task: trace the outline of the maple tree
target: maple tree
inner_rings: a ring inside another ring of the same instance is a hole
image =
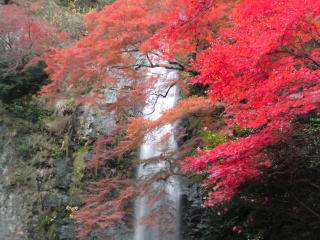
[[[29,66],[43,59],[43,53],[48,52],[50,46],[53,46],[63,42],[67,42],[67,35],[56,28],[48,24],[44,21],[36,18],[36,11],[41,7],[37,4],[33,4],[25,1],[20,1],[16,4],[0,5],[0,46],[2,59],[12,62],[8,70],[20,70],[27,65]]]
[[[244,1],[239,4],[231,16],[233,23],[233,27],[221,29],[218,37],[207,50],[198,55],[192,66],[202,73],[192,81],[209,85],[208,94],[212,100],[225,102],[224,114],[227,121],[242,127],[248,127],[256,129],[256,133],[244,138],[240,138],[236,141],[229,141],[211,150],[198,152],[202,155],[196,158],[188,158],[185,168],[189,170],[209,174],[204,184],[208,187],[213,186],[214,191],[210,192],[205,204],[209,206],[230,199],[238,186],[243,182],[260,174],[259,167],[264,165],[268,166],[272,164],[263,150],[267,147],[275,144],[292,133],[292,124],[299,115],[306,114],[313,110],[319,110],[319,14],[320,6],[318,2],[308,1]]]
[[[251,128],[253,133],[249,136],[228,141],[208,150],[198,150],[200,157],[188,157],[181,162],[184,172],[206,175],[204,184],[210,191],[204,205],[211,206],[230,199],[242,183],[261,174],[261,167],[267,167],[271,165],[266,149],[289,136],[293,131],[293,123],[300,116],[319,110],[319,85],[320,49],[319,30],[320,2],[308,0],[253,0],[235,1],[209,0],[199,1],[189,0],[173,1],[119,0],[100,11],[91,13],[85,19],[89,34],[82,37],[69,48],[53,50],[46,60],[53,82],[42,90],[43,96],[54,97],[58,94],[65,94],[77,97],[82,96],[80,102],[95,102],[104,98],[105,88],[120,88],[118,102],[110,107],[117,109],[143,105],[150,88],[158,79],[143,78],[145,68],[164,67],[187,72],[194,77],[187,79],[189,83],[209,86],[206,93],[209,99],[192,97],[183,101],[174,109],[164,113],[162,118],[153,122],[140,117],[129,121],[117,130],[126,129],[127,135],[113,151],[106,152],[103,146],[115,138],[99,139],[96,157],[90,161],[89,166],[94,166],[113,156],[138,147],[146,133],[166,123],[200,110],[209,111],[217,106],[223,106],[224,110],[222,116],[229,125]],[[181,79],[174,79],[166,83],[167,88],[175,83],[185,88]],[[130,85],[129,91],[124,85]],[[184,103],[189,105],[184,109]]]
[[[81,210],[75,213],[76,217],[82,221],[83,227],[80,229],[79,236],[81,239],[83,238],[94,229],[102,230],[108,227],[112,226],[118,221],[124,218],[128,214],[127,205],[133,197],[135,197],[137,193],[137,190],[134,183],[134,180],[122,180],[118,178],[108,178],[97,182],[92,183],[96,186],[90,189],[91,193],[88,198],[84,201],[86,204]]]
[[[28,104],[24,104],[22,98],[26,99],[32,95],[37,93],[42,86],[49,83],[48,74],[43,70],[46,66],[43,60],[44,53],[50,51],[49,47],[55,45],[68,44],[67,35],[45,21],[38,16],[38,13],[41,8],[40,4],[28,1],[21,0],[19,1],[6,1],[4,5],[0,4],[0,94],[0,98],[4,103],[9,104],[13,102],[26,108]],[[7,104],[5,108],[10,108]]]

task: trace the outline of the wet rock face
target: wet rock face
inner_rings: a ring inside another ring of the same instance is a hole
[[[98,135],[103,134],[110,135],[116,126],[115,116],[114,118],[114,113],[110,113],[106,114],[106,111],[96,106],[81,105],[76,108],[75,117],[73,122],[74,138],[77,142],[85,145],[92,144],[95,140]]]
[[[56,136],[56,139],[46,132],[33,132],[34,128],[27,129],[24,123],[16,127],[15,120],[9,117],[6,122],[0,120],[0,240],[77,240],[77,225],[75,219],[70,217],[70,212],[66,208],[75,204],[80,204],[70,197],[70,186],[73,180],[73,163],[71,154],[66,149],[62,149],[63,139],[61,136]]]
[[[96,106],[79,106],[75,109],[64,108],[66,104],[62,103],[61,109],[56,113],[57,117],[69,117],[70,121],[65,121],[53,130],[49,128],[42,130],[26,121],[17,119],[0,108],[0,236],[0,240],[77,240],[77,230],[78,226],[67,207],[81,206],[80,199],[74,195],[76,191],[81,190],[85,183],[81,182],[83,167],[90,157],[90,147],[100,134],[110,135],[116,126],[114,114],[100,109]],[[111,94],[107,100],[110,104],[116,100],[116,96]],[[82,156],[83,165],[74,162]],[[57,128],[63,125],[63,130],[57,132]]]
[[[72,169],[70,165],[65,159],[60,159],[62,160],[57,160],[55,163],[55,171],[54,186],[55,188],[67,191],[69,188],[70,184],[72,180]]]
[[[22,216],[26,215],[25,214],[24,201],[19,194],[15,193],[10,193],[6,190],[0,187],[0,219],[1,217],[0,224],[0,240],[8,240],[10,239],[15,240],[26,239],[26,233],[23,229]]]
[[[106,98],[100,102],[104,105],[100,106],[90,104],[86,105],[78,105],[74,108],[74,104],[69,101],[71,100],[62,99],[58,101],[55,107],[55,115],[61,118],[68,116],[67,115],[71,116],[72,137],[75,142],[81,145],[89,145],[93,143],[100,134],[107,135],[112,133],[116,126],[115,116],[115,112],[110,112],[106,110],[106,106],[113,103],[117,101],[117,94],[120,89],[106,89],[105,94]]]
[[[8,240],[12,239],[15,240],[26,239],[26,234],[23,228],[23,222],[22,218],[26,215],[25,202],[22,194],[11,185],[12,182],[8,174],[11,166],[10,159],[13,157],[14,149],[7,145],[6,147],[2,146],[0,153],[0,240]],[[2,128],[0,132],[5,132]],[[1,138],[2,142],[5,138]]]
[[[89,182],[91,178],[84,177],[86,169],[85,164],[91,157],[93,144],[99,135],[111,135],[117,124],[116,114],[93,105],[80,105],[75,107],[72,101],[64,99],[58,102],[54,113],[50,120],[44,122],[41,128],[26,120],[17,118],[5,111],[0,101],[0,240],[77,240],[77,230],[78,226],[69,207],[82,206],[79,196],[86,187],[85,181]],[[117,94],[119,90],[130,84],[130,80],[121,80],[117,88],[107,89],[106,98],[103,102],[106,106],[113,103],[117,100]],[[128,170],[131,166],[130,159],[135,159],[136,155],[130,155],[122,166],[112,162],[101,171],[101,175],[114,171]],[[135,115],[138,111],[133,109],[128,115]],[[97,239],[93,236],[86,239]]]

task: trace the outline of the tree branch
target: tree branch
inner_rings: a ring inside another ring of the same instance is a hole
[[[175,87],[175,83],[174,83],[170,85],[165,94],[152,94],[150,95],[155,95],[157,96],[155,101],[153,105],[153,109],[152,112],[151,112],[147,114],[144,115],[147,116],[153,114],[155,111],[155,107],[157,103],[159,98],[161,97],[166,98],[170,90],[174,85]]]
[[[164,67],[162,68],[169,69],[182,71],[183,70],[179,67],[175,67],[168,65],[164,65],[154,64],[150,65],[144,64],[131,64],[133,65],[123,66],[112,66],[109,68],[114,69],[126,69],[131,68],[138,69],[142,67],[151,68]]]
[[[6,43],[11,50],[12,46],[9,41],[8,41],[3,37],[0,35],[0,39],[5,43]]]
[[[200,73],[200,72],[195,70],[189,69],[191,70],[186,70],[184,66],[180,63],[176,62],[170,62],[168,63],[172,65],[164,65],[155,64],[151,63],[150,65],[146,64],[135,64],[124,66],[110,66],[110,69],[119,69],[119,70],[132,68],[137,70],[142,67],[151,68],[164,67],[162,68],[173,70],[182,71],[190,73],[194,76],[201,74]],[[171,66],[173,65],[177,65],[175,66]]]
[[[295,57],[300,58],[304,58],[309,60],[318,67],[320,68],[320,63],[319,63],[310,57],[306,55],[299,55],[291,51],[279,50],[277,51],[271,52],[269,55],[280,53],[286,53]]]
[[[298,203],[307,210],[315,216],[320,219],[320,215],[312,209],[310,208],[302,202],[292,193],[291,194]]]

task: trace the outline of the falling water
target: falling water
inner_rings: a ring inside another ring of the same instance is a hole
[[[147,195],[138,197],[135,202],[135,218],[137,222],[141,221],[144,217],[152,216],[152,222],[156,225],[142,224],[136,224],[134,231],[134,240],[179,240],[179,228],[180,188],[180,184],[177,176],[169,176],[151,184],[150,189],[155,193],[165,192],[164,196],[160,199],[150,204],[150,196]],[[157,97],[151,93],[144,109],[144,113],[151,121],[159,118],[162,112],[173,107],[178,99],[178,90],[176,86],[164,88],[162,84],[178,77],[177,72],[160,67],[151,69],[148,73],[150,77],[158,75],[160,78],[153,89],[163,96]],[[153,131],[145,136],[145,142],[140,149],[140,159],[147,159],[165,155],[169,152],[173,152],[177,149],[177,144],[172,133],[175,124],[167,124],[158,129]],[[169,161],[162,161],[146,164],[141,163],[138,168],[137,173],[137,179],[146,180],[153,176],[172,167]],[[160,209],[166,209],[160,214],[153,214]],[[161,141],[162,137],[170,135],[165,142]],[[162,89],[160,93],[157,89]]]

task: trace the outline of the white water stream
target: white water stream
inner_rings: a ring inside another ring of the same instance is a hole
[[[138,223],[145,217],[150,219],[145,221],[152,224],[139,224],[135,225],[134,234],[134,240],[179,240],[180,210],[180,198],[181,192],[179,180],[176,176],[166,176],[150,185],[151,194],[138,197],[135,202],[135,219]],[[160,78],[152,90],[158,94],[166,95],[165,97],[161,96],[157,99],[156,95],[150,94],[143,111],[147,118],[154,120],[159,118],[162,112],[175,106],[178,96],[178,90],[176,86],[163,88],[163,85],[171,79],[175,79],[179,76],[176,71],[169,70],[159,67],[150,69],[148,73],[149,77],[159,76]],[[171,153],[175,151],[177,147],[172,131],[176,127],[175,124],[167,124],[145,136],[145,142],[140,149],[140,159],[147,159],[159,156],[165,157],[169,152]],[[137,178],[141,180],[147,180],[162,172],[167,172],[167,170],[174,167],[173,162],[163,160],[148,164],[142,163],[140,164],[137,171]],[[161,192],[165,194],[156,201],[150,203],[150,199]],[[166,136],[168,136],[165,141],[160,141]]]

